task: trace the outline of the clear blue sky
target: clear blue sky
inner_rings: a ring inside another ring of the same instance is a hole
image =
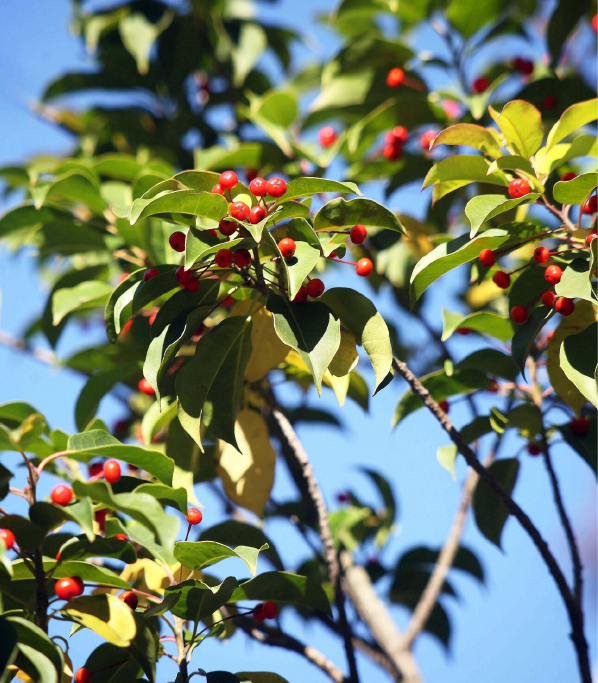
[[[435,640],[424,634],[414,648],[427,683],[503,683],[562,683],[577,680],[573,650],[570,645],[565,610],[537,552],[515,521],[509,521],[503,536],[503,553],[487,542],[469,521],[464,541],[481,557],[488,577],[485,588],[459,575],[452,580],[462,599],[445,602],[453,624],[453,648],[448,656]],[[389,565],[406,549],[418,544],[438,546],[443,542],[459,497],[464,468],[459,466],[457,483],[436,462],[436,449],[448,442],[438,425],[422,411],[405,421],[397,432],[390,433],[390,416],[403,387],[396,382],[372,401],[372,413],[367,417],[351,403],[340,414],[347,427],[343,433],[324,428],[302,429],[301,434],[328,500],[333,503],[335,493],[349,485],[366,492],[357,468],[365,463],[382,471],[392,482],[400,504],[400,531],[382,554]],[[67,153],[70,138],[38,119],[29,110],[47,81],[58,73],[85,65],[87,59],[81,45],[68,34],[68,1],[3,0],[3,39],[0,45],[0,128],[3,132],[0,165],[9,164],[34,154]],[[74,431],[73,409],[82,380],[74,374],[52,370],[31,359],[0,347],[0,401],[27,399],[48,415],[51,425]],[[556,446],[553,454],[566,503],[582,546],[586,568],[587,631],[596,665],[596,483],[587,466],[573,453]],[[319,682],[329,680],[294,654],[259,646],[238,635],[226,646],[206,640],[194,661],[205,669],[272,670],[286,677],[292,683]],[[19,336],[34,312],[42,308],[48,291],[35,275],[32,257],[24,252],[15,257],[0,250],[0,328]],[[540,460],[524,457],[515,497],[536,522],[570,575],[565,540],[556,517],[546,473]],[[323,29],[313,30],[310,22],[316,13],[331,8],[331,0],[283,0],[276,5],[261,4],[262,15],[310,33],[315,49],[330,52],[333,44],[320,42],[328,36]],[[292,562],[307,555],[300,539],[289,534],[287,526],[275,521],[267,528],[283,557]],[[300,636],[323,650],[344,668],[342,650],[318,627],[312,627]],[[100,325],[86,332],[71,330],[58,350],[62,356],[101,337]],[[393,309],[391,318],[411,340],[425,340],[420,328],[406,316],[398,317]],[[217,523],[215,500],[200,486],[196,493],[206,506],[206,524]],[[411,207],[416,189],[394,196],[391,208],[404,211]],[[431,319],[440,328],[440,285],[427,305]],[[383,680],[378,670],[359,659],[363,683]],[[283,469],[277,470],[276,499],[284,499],[289,490]],[[100,414],[110,421],[118,417],[118,403],[108,400],[102,404]],[[83,664],[78,652],[92,642],[91,636],[76,635],[74,665]],[[475,348],[476,341],[462,340],[451,350],[459,357]],[[467,412],[461,403],[450,412],[458,425],[467,422]],[[301,625],[291,614],[284,616],[283,626],[294,633]],[[502,455],[516,455],[522,444],[510,439]],[[393,610],[400,627],[407,625],[408,613],[400,607]],[[326,395],[320,403],[335,410],[334,400]],[[241,571],[239,565],[220,565],[232,573]],[[391,311],[384,297],[378,301],[383,310]],[[457,302],[443,302],[455,311]]]

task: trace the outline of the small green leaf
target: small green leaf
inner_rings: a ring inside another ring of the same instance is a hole
[[[488,348],[484,348],[475,351],[462,360],[456,365],[457,369],[469,370],[477,370],[491,376],[501,377],[510,381],[515,381],[519,373],[519,369],[513,360],[511,356],[504,353],[496,349]]]
[[[135,636],[137,628],[134,616],[130,608],[122,601],[112,594],[92,595],[83,595],[68,602],[61,611],[76,623],[80,624],[92,630],[105,640],[118,647],[127,648]]]
[[[83,560],[100,557],[117,559],[125,563],[130,564],[134,563],[137,559],[137,554],[134,548],[129,542],[118,539],[98,536],[94,536],[93,542],[82,536],[71,538],[60,547],[60,556],[62,561],[71,560]]]
[[[553,196],[556,201],[562,204],[574,205],[583,203],[594,189],[598,186],[598,172],[583,173],[570,181],[558,181],[553,188]]]
[[[452,313],[443,308],[442,313],[443,325],[442,342],[447,339],[458,329],[470,329],[505,342],[510,340],[513,335],[513,331],[511,323],[509,319],[493,312],[483,311],[470,314],[464,317],[459,313]]]
[[[515,208],[524,202],[529,203],[533,203],[541,195],[538,193],[530,193],[522,197],[515,199],[508,199],[501,195],[480,195],[473,198],[468,202],[465,208],[465,212],[470,221],[471,225],[470,238],[475,237],[482,225],[494,217]]]
[[[491,172],[496,163],[492,164],[481,156],[469,155],[454,155],[438,162],[431,168],[423,182],[422,189],[436,184],[454,181],[479,182],[507,187],[509,182],[502,172]]]
[[[207,192],[199,193],[192,190],[176,190],[153,198],[145,199],[141,198],[134,201],[131,212],[130,221],[132,226],[141,219],[150,216],[161,214],[181,214],[199,217],[219,222],[228,214],[228,202],[223,196]]]
[[[477,149],[494,158],[501,156],[501,151],[497,133],[492,129],[486,128],[474,124],[460,123],[449,127],[439,133],[431,145],[431,149],[442,144],[464,146],[471,147]]]
[[[532,311],[528,319],[524,324],[516,326],[515,333],[512,340],[511,350],[513,358],[525,378],[525,366],[527,358],[538,334],[548,320],[552,315],[553,311],[542,306]]]
[[[598,323],[594,323],[578,334],[566,336],[560,349],[560,360],[562,369],[567,378],[572,382],[584,397],[598,408],[598,391],[596,371],[598,362],[596,350],[596,342],[598,330]]]
[[[189,270],[207,256],[214,254],[222,248],[226,248],[231,249],[238,244],[243,241],[242,237],[232,239],[224,243],[216,236],[211,235],[205,230],[200,230],[192,228],[187,232],[185,255],[185,268]]]
[[[598,118],[598,99],[593,99],[582,102],[578,102],[567,108],[563,113],[560,118],[550,131],[547,138],[546,148],[550,149],[573,132],[582,127],[594,121]]]
[[[84,430],[95,415],[102,399],[105,395],[109,393],[118,382],[126,381],[139,372],[139,364],[137,362],[117,366],[119,367],[110,370],[95,372],[87,381],[78,397],[75,409],[75,420],[77,429]]]
[[[165,588],[165,600],[173,593],[178,593],[179,597],[176,604],[172,606],[171,610],[174,615],[189,621],[198,622],[210,616],[231,600],[239,584],[234,577],[227,577],[221,584],[213,587],[196,580],[190,580]]]
[[[456,481],[455,462],[458,452],[457,447],[451,444],[437,449],[437,459],[440,465],[450,473],[454,481]]]
[[[70,288],[60,289],[54,292],[52,299],[53,325],[57,325],[70,313],[77,310],[84,310],[104,306],[108,300],[109,296],[112,291],[112,287],[107,283],[99,281],[87,281]]]
[[[477,526],[485,537],[500,548],[502,531],[509,516],[509,512],[504,503],[483,479],[480,479],[475,491],[473,501],[473,510]],[[488,469],[489,473],[505,488],[507,494],[511,495],[515,486],[519,469],[519,462],[516,458],[496,460]]]
[[[515,100],[507,103],[499,115],[492,107],[489,107],[490,114],[499,127],[507,142],[514,152],[527,159],[533,156],[540,147],[544,137],[541,113],[531,104],[522,100]]]
[[[361,195],[362,194],[356,185],[350,182],[344,183],[332,180],[317,178],[304,177],[293,180],[288,183],[286,193],[275,202],[278,205],[295,198],[307,197],[316,194],[329,192],[340,193],[345,193]]]
[[[314,230],[319,231],[328,229],[337,230],[347,230],[358,224],[362,224],[368,229],[386,229],[405,234],[405,230],[397,217],[392,212],[382,205],[370,199],[358,198],[347,201],[343,198],[339,197],[328,202],[319,210],[314,219]]]
[[[230,557],[238,557],[244,561],[251,574],[255,576],[257,565],[257,559],[260,552],[267,549],[269,545],[265,544],[260,548],[253,548],[245,546],[238,546],[233,549],[220,543],[212,541],[200,541],[198,542],[179,542],[175,545],[174,552],[175,558],[184,566],[193,570],[197,570],[210,566]]]

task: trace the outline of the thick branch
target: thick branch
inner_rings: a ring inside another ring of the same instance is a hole
[[[592,679],[588,655],[588,648],[583,629],[583,616],[579,607],[554,556],[543,537],[527,515],[511,497],[503,487],[478,460],[475,454],[438,404],[405,363],[394,357],[393,367],[397,373],[405,379],[413,391],[434,415],[471,468],[483,479],[498,496],[528,534],[540,553],[550,572],[564,601],[572,629],[571,637],[577,653],[582,680],[586,683],[591,683]]]
[[[236,624],[246,633],[251,637],[261,643],[270,646],[283,648],[300,654],[326,674],[336,683],[347,683],[343,674],[337,667],[320,652],[314,648],[305,644],[293,637],[284,633],[279,629],[260,623],[258,628],[254,620],[246,617],[241,617],[236,620]]]
[[[347,620],[341,583],[340,567],[330,527],[325,501],[307,454],[302,444],[286,416],[271,401],[270,410],[272,418],[277,428],[277,435],[286,442],[301,469],[303,477],[306,483],[309,496],[314,506],[317,516],[320,536],[324,547],[329,578],[335,593],[335,603],[338,611],[349,667],[351,683],[358,683],[359,679],[353,646],[351,630]]]
[[[398,629],[386,606],[374,589],[364,568],[355,564],[349,552],[343,550],[340,557],[344,573],[347,592],[359,616],[368,626],[374,639],[390,659],[401,674],[400,680],[405,683],[421,683],[422,679],[413,655],[406,646],[404,636]]]

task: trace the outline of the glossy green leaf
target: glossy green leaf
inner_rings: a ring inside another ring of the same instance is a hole
[[[582,395],[596,407],[598,407],[598,389],[596,372],[598,363],[596,348],[596,342],[598,330],[598,323],[594,323],[578,334],[568,336],[564,340],[560,350],[560,361],[563,372],[571,382],[575,385]]]
[[[583,299],[593,304],[598,305],[595,289],[592,285],[590,276],[591,268],[590,262],[584,258],[576,258],[568,264],[562,273],[561,279],[554,288],[557,295],[574,299]]]
[[[494,158],[501,156],[500,146],[496,132],[492,129],[485,128],[474,124],[460,123],[449,127],[440,132],[431,145],[430,150],[442,144],[464,146],[471,147],[477,149]]]
[[[386,229],[405,234],[405,230],[400,221],[392,212],[382,205],[370,199],[358,198],[347,201],[343,198],[339,197],[328,202],[319,210],[314,219],[314,230],[319,231],[328,229],[337,230],[347,230],[358,224],[364,225],[368,230],[373,228]]]
[[[499,127],[509,146],[518,154],[528,160],[541,146],[544,136],[544,130],[540,112],[531,104],[522,100],[515,100],[507,103],[499,115],[493,108],[489,107],[490,114]]]
[[[70,313],[77,310],[84,310],[104,306],[113,288],[105,282],[97,281],[85,281],[71,288],[60,289],[55,292],[52,299],[53,324],[57,325]]]
[[[504,317],[492,312],[484,311],[472,313],[464,317],[459,313],[452,313],[443,308],[442,312],[443,326],[442,341],[444,341],[453,335],[457,329],[468,329],[476,331],[481,334],[496,338],[504,342],[509,341],[513,335],[513,329],[509,318]]]
[[[11,616],[5,618],[15,631],[18,639],[19,647],[25,645],[42,654],[47,660],[54,672],[55,680],[60,680],[64,665],[64,661],[61,649],[54,643],[42,629],[30,621],[20,616]]]
[[[44,183],[34,186],[31,191],[34,197],[37,208],[39,208],[50,200],[66,199],[77,203],[81,203],[96,213],[100,214],[106,209],[106,204],[99,192],[98,188],[94,182],[90,181],[89,177],[79,172],[75,171],[48,183]]]
[[[175,545],[174,552],[175,558],[184,566],[190,569],[197,570],[214,564],[231,557],[236,557],[244,561],[251,574],[255,576],[257,567],[257,559],[260,552],[266,549],[269,545],[265,544],[260,548],[253,548],[246,546],[238,546],[233,549],[220,543],[212,541],[200,541],[198,542],[179,542]]]
[[[135,619],[130,608],[122,601],[115,596],[110,594],[92,596],[84,595],[69,601],[62,610],[64,614],[74,621],[96,632],[100,637],[118,647],[128,647],[135,636],[137,629]]]
[[[83,560],[100,557],[117,559],[128,564],[134,563],[137,559],[137,554],[134,547],[128,542],[118,539],[98,536],[94,536],[93,542],[82,536],[72,538],[60,547],[60,557],[62,561],[69,560]]]
[[[546,146],[550,149],[573,132],[582,127],[594,121],[598,118],[598,99],[591,99],[583,102],[578,102],[567,108],[548,134]]]
[[[247,600],[265,601],[270,600],[283,604],[292,604],[322,611],[330,615],[330,605],[325,593],[321,586],[308,578],[287,572],[269,572],[258,575],[254,578],[244,582],[233,592],[229,602],[237,602]]]
[[[492,165],[484,157],[473,155],[454,155],[440,161],[433,166],[425,177],[422,188],[426,188],[436,184],[454,181],[479,182],[498,185],[505,187],[510,183],[502,172],[492,172]]]
[[[215,328],[198,341],[194,358],[180,370],[176,379],[176,388],[179,399],[178,416],[182,426],[201,448],[200,423],[203,422],[210,427],[216,436],[236,447],[234,431],[235,418],[240,406],[243,387],[243,373],[251,352],[251,320],[242,316],[234,316],[223,321]],[[210,358],[210,363],[205,363],[205,358]]]
[[[501,195],[480,195],[473,198],[468,202],[465,208],[465,212],[471,224],[470,238],[474,238],[483,225],[492,218],[515,208],[524,202],[529,203],[533,203],[541,195],[538,193],[529,193],[528,195],[515,199],[508,199]]]
[[[253,548],[261,548],[260,552],[275,565],[278,570],[283,568],[282,562],[276,550],[271,541],[259,527],[243,522],[236,520],[229,520],[216,525],[202,531],[200,538],[201,541],[214,541],[228,545],[249,545]]]
[[[477,370],[491,376],[501,377],[510,381],[515,381],[519,373],[519,369],[513,360],[511,356],[504,353],[496,349],[488,348],[485,348],[475,351],[460,361],[456,366],[459,369],[468,370],[466,369]]]
[[[588,419],[588,429],[586,433],[582,435],[577,435],[571,428],[570,421],[557,427],[566,443],[581,456],[592,469],[595,475],[598,476],[598,421],[595,419]]]
[[[319,394],[321,394],[322,378],[340,345],[340,321],[328,306],[320,302],[309,302],[302,304],[294,304],[283,297],[272,295],[268,300],[267,307],[274,317],[275,330],[282,342],[288,345],[299,353],[313,375],[314,381]]]
[[[576,27],[580,19],[591,10],[592,6],[591,0],[578,0],[572,3],[567,0],[559,0],[550,18],[547,29],[546,40],[551,57],[551,61],[550,65],[552,69],[556,69],[560,62],[562,52],[566,42]]]
[[[284,264],[288,279],[288,298],[293,299],[296,295],[308,276],[314,269],[320,257],[320,250],[303,241],[298,241],[296,245],[295,253],[292,257],[284,258]]]
[[[237,672],[235,675],[242,681],[246,681],[249,683],[290,683],[284,678],[278,674],[267,672]]]
[[[37,502],[30,507],[30,516],[31,520],[41,527],[49,531],[57,528],[69,520],[74,522],[79,525],[87,538],[91,542],[96,538],[93,529],[93,511],[90,503],[88,499],[84,498],[65,507],[43,502]]]
[[[287,185],[287,190],[283,196],[276,201],[277,205],[295,198],[307,197],[315,194],[331,192],[336,193],[362,194],[356,185],[349,182],[345,183],[328,179],[303,177],[290,181]]]
[[[437,459],[440,465],[450,473],[454,481],[456,481],[455,462],[458,452],[457,447],[451,444],[451,445],[441,447],[437,449]]]
[[[210,616],[231,600],[239,584],[234,577],[227,577],[222,583],[213,587],[196,580],[190,580],[165,588],[165,600],[173,593],[181,594],[171,610],[174,615],[193,622],[198,622]]]
[[[141,219],[150,216],[161,214],[181,214],[194,216],[216,221],[222,220],[228,214],[228,204],[226,199],[219,194],[205,193],[200,193],[190,190],[176,190],[154,198],[146,199],[141,198],[134,201],[131,212],[130,221],[132,226]]]
[[[569,181],[560,181],[556,183],[553,189],[553,196],[556,201],[562,204],[582,204],[593,190],[598,186],[598,173],[593,172],[582,174]]]
[[[511,348],[513,359],[525,377],[525,364],[537,336],[553,312],[549,309],[541,306],[531,312],[528,319],[524,324],[516,326],[515,333],[512,340]]]
[[[198,263],[204,258],[213,254],[223,248],[231,249],[238,244],[243,241],[243,238],[235,238],[223,243],[217,236],[210,235],[207,231],[192,228],[187,232],[185,258],[185,268],[188,270]]]
[[[34,647],[19,642],[18,647],[19,653],[15,663],[17,667],[29,677],[29,680],[33,680],[37,683],[58,683],[59,679],[55,669],[52,665],[52,662],[41,652]]]
[[[118,382],[126,381],[139,373],[139,367],[137,363],[130,363],[125,365],[121,365],[117,368],[110,370],[94,373],[87,381],[78,397],[75,409],[75,420],[77,429],[84,430],[96,414],[101,401],[105,395],[109,393]]]
[[[188,508],[187,499],[187,490],[182,487],[175,488],[161,484],[155,483],[145,483],[135,488],[136,494],[148,494],[159,500],[165,505],[169,505],[174,508],[179,510],[181,513],[186,514]]]
[[[580,157],[598,157],[598,141],[595,135],[580,135],[574,139],[571,143],[566,143],[558,144],[551,148],[543,147],[536,155],[536,163],[539,173],[549,173],[556,169],[568,161]]]
[[[472,504],[477,527],[485,537],[500,548],[501,544],[501,538],[504,526],[509,516],[509,512],[504,503],[485,481],[481,478],[475,490]],[[515,458],[496,460],[488,469],[489,473],[504,487],[507,493],[511,495],[515,486],[519,469],[519,461]]]

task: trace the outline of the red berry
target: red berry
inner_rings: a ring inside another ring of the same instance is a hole
[[[78,577],[76,578],[71,577],[69,578],[63,578],[56,581],[55,586],[55,592],[58,598],[62,600],[70,600],[77,597],[83,593],[83,589],[81,581]]]
[[[489,249],[482,249],[479,254],[479,259],[481,263],[484,267],[489,268],[493,266],[496,261],[496,257],[493,251]]]
[[[118,597],[133,610],[137,609],[138,603],[138,598],[136,594],[132,591],[127,591],[118,596]]]
[[[393,143],[384,145],[383,150],[383,154],[384,158],[390,161],[395,161],[401,158],[402,154],[402,145]]]
[[[215,256],[215,261],[218,266],[222,268],[228,268],[232,264],[233,260],[233,255],[230,249],[223,248],[218,251]]]
[[[288,258],[292,257],[295,253],[296,249],[296,245],[294,241],[290,238],[282,238],[278,243],[278,247],[283,257]]]
[[[545,247],[537,247],[534,251],[533,258],[536,263],[543,263],[547,262],[550,256],[549,250]]]
[[[250,182],[257,178],[258,172],[256,169],[247,169],[245,174],[247,183],[248,182]]]
[[[122,541],[128,541],[128,537],[124,534],[117,534],[116,533],[115,538]]]
[[[292,298],[293,303],[302,304],[306,302],[308,297],[307,289],[308,288],[302,285],[293,299]]]
[[[261,206],[255,206],[250,210],[249,215],[249,222],[252,224],[257,224],[265,218],[267,214],[266,210]]]
[[[423,151],[429,151],[431,145],[438,135],[435,131],[427,131],[421,136],[420,141],[421,147]]]
[[[539,455],[541,452],[541,448],[538,446],[534,444],[528,444],[527,446],[527,450],[530,455],[535,456]]]
[[[503,271],[497,271],[492,278],[493,282],[501,289],[507,289],[510,285],[511,280],[509,274]]]
[[[157,313],[154,313],[149,316],[148,321],[149,325],[152,326],[155,321],[156,317],[157,317]]]
[[[68,505],[73,498],[73,491],[71,487],[65,484],[58,484],[52,489],[51,496],[51,500],[56,504],[62,506]]]
[[[440,401],[438,405],[445,414],[448,414],[449,412],[449,405],[448,401],[444,400],[442,401]]]
[[[287,186],[284,180],[276,177],[268,180],[266,186],[267,194],[274,198],[278,198],[285,194],[287,190]]]
[[[335,143],[338,138],[337,134],[332,126],[324,126],[318,133],[318,141],[322,147],[327,148],[331,146]]]
[[[486,390],[489,393],[497,393],[499,388],[499,384],[496,380],[492,379],[491,382],[492,387]]]
[[[155,391],[149,382],[146,378],[142,378],[138,383],[138,389],[143,393],[149,396],[155,396]]]
[[[544,275],[545,279],[549,284],[554,285],[558,284],[560,282],[562,275],[562,271],[560,267],[556,265],[551,265],[546,268]]]
[[[386,79],[387,85],[391,88],[397,88],[403,83],[404,79],[404,72],[400,67],[395,67],[390,70],[388,74]]]
[[[277,608],[274,602],[270,601],[266,601],[263,605],[263,612],[267,620],[268,619],[275,619],[278,613]]]
[[[203,514],[199,509],[195,508],[189,508],[186,517],[187,520],[190,524],[195,525],[199,524],[203,518]]]
[[[529,193],[531,188],[528,181],[524,179],[513,179],[509,184],[508,189],[508,193],[510,197],[514,199],[523,197]]]
[[[190,291],[191,292],[197,292],[200,288],[200,282],[198,279],[194,278],[188,282],[184,285],[186,290]]]
[[[170,235],[169,239],[169,243],[172,249],[178,252],[182,252],[185,251],[185,244],[186,238],[185,233],[178,231]]]
[[[143,283],[147,282],[160,274],[159,271],[155,268],[151,268],[147,270],[146,270],[143,276]]]
[[[408,130],[403,126],[396,126],[390,132],[396,141],[403,143],[407,142],[409,135]]]
[[[235,187],[238,183],[238,179],[237,174],[233,171],[228,171],[221,173],[219,180],[219,185],[225,190],[229,190]]]
[[[322,295],[325,290],[325,286],[322,280],[317,278],[314,278],[308,282],[307,287],[306,286],[308,296],[314,298],[318,298]]]
[[[549,308],[552,308],[557,298],[556,294],[550,290],[548,290],[542,294],[541,300],[543,305]]]
[[[218,237],[218,231],[214,229],[209,229],[211,230],[206,230],[206,234],[214,237]]]
[[[243,202],[239,201],[233,203],[230,207],[230,215],[238,220],[242,221],[248,218],[250,213],[250,209],[248,205]]]
[[[598,210],[598,195],[591,195],[586,201],[583,206],[582,210],[584,214],[595,214]]]
[[[469,334],[473,331],[469,328],[465,327],[461,327],[456,330],[457,335],[464,336],[470,335]]]
[[[598,33],[598,16],[596,13],[592,18],[591,22],[591,26],[594,33]]]
[[[514,59],[512,65],[515,70],[525,75],[531,75],[534,70],[534,63],[530,60],[518,57]]]
[[[220,184],[217,184],[212,187],[211,193],[222,195],[224,195],[225,190],[224,189]]]
[[[371,260],[367,258],[362,258],[357,262],[356,267],[356,272],[358,276],[366,277],[372,272],[373,268],[373,264]]]
[[[576,178],[577,177],[575,173],[571,172],[566,172],[568,173],[565,173],[561,176],[560,181],[565,182],[570,181]]]
[[[92,678],[90,672],[85,668],[80,668],[75,674],[74,679],[75,683],[91,683]]]
[[[181,266],[175,270],[175,276],[177,280],[181,285],[185,285],[193,279],[193,273],[191,270],[187,270],[182,266]]]
[[[218,227],[219,232],[224,236],[230,236],[236,232],[238,228],[238,224],[233,221],[225,220],[221,220]]]
[[[0,531],[0,538],[4,543],[6,549],[8,550],[12,548],[15,542],[15,536],[11,530],[2,528]]]
[[[253,611],[253,615],[256,620],[261,622],[265,621],[266,617],[264,613],[263,606],[262,602],[255,607]]]
[[[560,314],[564,316],[569,316],[575,310],[575,305],[572,299],[566,297],[562,297],[557,300],[555,308]]]
[[[121,468],[119,462],[113,459],[110,459],[105,463],[103,468],[104,476],[107,482],[111,484],[118,482],[121,476]]]
[[[557,102],[557,98],[554,95],[550,94],[543,98],[541,105],[541,108],[547,111],[551,111],[555,107]]]
[[[360,224],[356,224],[350,231],[350,239],[353,244],[362,244],[366,240],[367,236],[367,231],[364,225]]]
[[[226,307],[230,307],[235,304],[236,299],[230,295],[229,295],[222,301],[220,305]]]
[[[590,246],[594,239],[598,238],[597,229],[594,229],[590,231],[586,237],[586,243],[588,247]]]
[[[573,418],[570,423],[570,427],[573,432],[578,435],[582,436],[586,434],[588,429],[588,421],[585,416],[581,416],[578,418]]]
[[[249,189],[252,194],[257,197],[264,197],[267,193],[267,183],[265,179],[260,177],[257,177],[250,181]]]
[[[337,494],[336,498],[339,503],[345,503],[349,501],[350,499],[350,495],[346,492],[342,492]]]
[[[103,473],[103,463],[101,462],[93,462],[88,465],[88,472],[90,477],[94,477],[102,473]]]
[[[251,262],[251,253],[246,249],[242,248],[234,251],[233,257],[235,264],[239,267],[247,267]]]
[[[527,311],[524,307],[520,306],[514,306],[510,312],[511,317],[515,323],[519,324],[523,324],[527,321],[528,317]]]
[[[490,80],[485,77],[480,77],[473,82],[472,87],[472,92],[476,94],[480,94],[487,90],[490,84]]]

